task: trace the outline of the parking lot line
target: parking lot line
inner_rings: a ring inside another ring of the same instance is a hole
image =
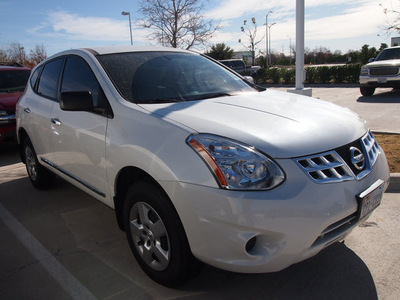
[[[44,268],[49,273],[51,277],[55,279],[65,291],[73,299],[97,299],[76,277],[72,274],[43,246],[9,211],[0,203],[0,218],[9,229],[14,233],[16,237],[33,256]]]

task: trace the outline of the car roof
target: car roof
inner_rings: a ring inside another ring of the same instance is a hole
[[[31,69],[17,63],[11,62],[0,62],[0,70],[31,70]]]
[[[159,51],[168,51],[192,53],[193,52],[181,49],[168,47],[152,46],[105,46],[101,47],[98,47],[84,48],[81,50],[86,50],[93,53],[94,52],[98,54],[96,55],[102,55],[114,53],[138,52]]]
[[[63,51],[56,54],[48,58],[50,59],[59,56],[71,54],[86,53],[90,53],[95,56],[102,55],[112,54],[117,53],[140,52],[146,52],[159,51],[170,52],[193,53],[197,53],[193,51],[184,50],[176,48],[165,47],[153,46],[96,46],[98,47],[93,47],[74,49]]]

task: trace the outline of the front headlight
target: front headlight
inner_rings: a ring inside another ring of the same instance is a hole
[[[369,75],[369,69],[366,67],[362,67],[361,69],[361,73],[360,74],[365,76]]]
[[[275,187],[282,183],[285,179],[285,175],[279,165],[265,155],[254,148],[244,144],[222,137],[209,134],[197,134],[189,137],[187,142],[203,159],[207,164],[213,173],[221,187],[226,189],[241,190],[267,190]]]

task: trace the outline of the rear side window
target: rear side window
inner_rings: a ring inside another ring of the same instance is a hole
[[[41,66],[37,68],[32,75],[30,81],[32,88],[33,89],[36,91],[37,91],[36,83],[39,75],[43,67],[44,66]]]
[[[61,69],[63,62],[63,58],[57,59],[50,62],[45,65],[39,81],[37,92],[42,95],[49,98],[56,99],[57,95],[57,91],[58,81]]]

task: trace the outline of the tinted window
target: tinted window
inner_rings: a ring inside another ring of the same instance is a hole
[[[376,61],[388,60],[393,59],[400,59],[400,48],[392,48],[390,49],[386,49],[381,52],[376,59]]]
[[[100,56],[98,58],[116,86],[125,99],[137,103],[153,103],[198,100],[255,90],[247,84],[240,78],[203,56],[192,54],[172,52],[134,52],[132,53],[123,53]]]
[[[26,85],[30,74],[30,70],[14,70],[11,69],[7,70],[1,70],[0,73],[0,92],[13,92],[20,91],[24,90],[24,89]]]
[[[44,96],[51,98],[56,99],[57,95],[57,89],[59,76],[61,68],[63,63],[63,59],[59,59],[51,61],[44,66],[44,69],[41,75],[38,87],[38,93]]]
[[[61,92],[69,92],[73,91],[75,92],[80,91],[91,92],[94,102],[95,107],[106,108],[106,103],[104,94],[96,78],[91,69],[84,59],[80,57],[76,56],[71,56],[67,58],[62,81]]]

